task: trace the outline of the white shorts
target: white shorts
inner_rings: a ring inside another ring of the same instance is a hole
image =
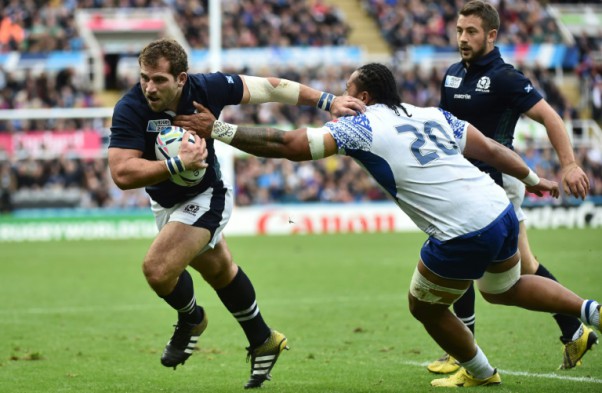
[[[233,206],[233,191],[231,187],[221,182],[216,182],[214,186],[191,198],[170,208],[164,208],[155,201],[151,199],[151,209],[155,217],[156,225],[160,231],[167,222],[179,222],[196,227],[207,229],[211,234],[211,238],[209,242],[201,251],[201,253],[215,246],[222,239],[222,232],[228,222],[232,212]]]
[[[525,184],[518,179],[512,176],[506,174],[502,174],[503,187],[514,208],[517,217],[519,222],[525,221],[526,217],[524,212],[521,207],[524,200],[525,194]]]

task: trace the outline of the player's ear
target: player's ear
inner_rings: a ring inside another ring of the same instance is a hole
[[[187,80],[187,73],[185,72],[181,72],[178,76],[177,78],[178,84],[180,87],[184,85]]]
[[[493,44],[495,41],[497,37],[497,32],[499,32],[495,29],[493,29],[489,31],[487,35],[487,40],[489,44]]]
[[[369,92],[367,91],[363,91],[359,93],[357,98],[359,98],[364,104],[369,105],[372,100],[372,98]]]

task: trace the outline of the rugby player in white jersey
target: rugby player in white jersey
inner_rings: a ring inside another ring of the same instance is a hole
[[[438,108],[420,108],[401,102],[393,74],[385,65],[373,63],[358,68],[347,81],[347,94],[363,101],[368,106],[365,113],[328,122],[322,128],[302,128],[288,132],[266,127],[243,127],[219,121],[201,105],[195,105],[200,113],[192,130],[202,137],[211,137],[252,154],[265,157],[279,157],[296,161],[315,160],[336,154],[351,156],[375,179],[391,198],[429,237],[421,249],[420,258],[411,281],[409,292],[410,310],[441,348],[458,360],[463,368],[451,378],[434,379],[431,384],[438,387],[473,386],[500,384],[501,377],[475,342],[470,331],[449,309],[450,305],[463,294],[474,279],[485,300],[491,303],[516,306],[532,310],[572,315],[600,330],[600,306],[596,301],[583,299],[553,280],[535,275],[521,276],[518,243],[519,224],[513,208],[503,189],[486,174],[471,164],[465,157],[484,161],[501,171],[524,181],[528,191],[540,195],[545,191],[558,198],[559,190],[557,182],[538,178],[515,152],[486,137],[471,125]]]

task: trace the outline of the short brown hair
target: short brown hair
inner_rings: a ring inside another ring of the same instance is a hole
[[[473,15],[479,17],[482,21],[482,26],[486,33],[492,30],[499,30],[500,24],[500,18],[498,13],[494,6],[490,4],[480,0],[473,0],[466,3],[462,8],[459,13],[460,15],[467,16]]]
[[[170,66],[169,72],[176,78],[180,73],[188,71],[188,56],[183,47],[175,40],[166,38],[162,38],[154,41],[145,46],[142,50],[138,58],[139,65],[143,65],[156,66],[160,58],[164,58],[169,62]]]

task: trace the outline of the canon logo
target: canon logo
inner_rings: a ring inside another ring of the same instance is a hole
[[[282,228],[282,222],[289,222],[290,234],[309,234],[332,233],[354,233],[377,232],[394,232],[396,227],[396,217],[392,214],[371,214],[367,215],[361,214],[305,214],[297,215],[291,220],[287,214],[280,211],[269,211],[260,215],[257,221],[257,233],[262,235],[272,233],[273,228]]]

